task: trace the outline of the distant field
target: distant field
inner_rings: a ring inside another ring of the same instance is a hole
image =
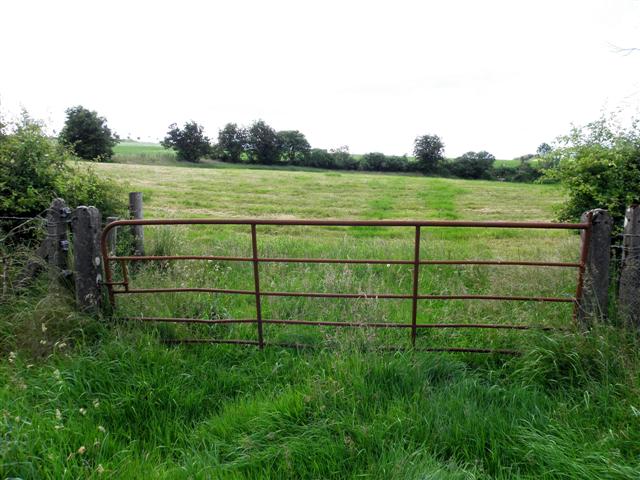
[[[171,160],[175,157],[175,153],[171,150],[165,149],[157,143],[150,143],[125,141],[120,143],[114,148],[115,156],[115,161],[121,163],[129,163],[152,164],[154,163],[168,165],[172,164]],[[494,166],[505,166],[514,168],[520,164],[520,160],[496,160]],[[351,154],[358,159],[362,158],[363,154]],[[410,156],[410,159],[415,158]]]
[[[144,154],[148,155],[157,154],[174,154],[172,150],[166,149],[159,144],[153,143],[123,141],[118,143],[114,149],[115,155],[139,155]]]

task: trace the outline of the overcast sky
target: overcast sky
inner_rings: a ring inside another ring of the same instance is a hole
[[[278,130],[300,129],[314,147],[331,148],[347,144],[354,153],[381,151],[388,154],[410,153],[416,135],[435,132],[445,141],[447,157],[482,148],[504,159],[535,151],[538,145],[568,131],[570,124],[594,120],[604,111],[623,110],[625,115],[638,115],[640,103],[640,52],[623,55],[615,47],[640,47],[640,2],[631,0],[477,1],[217,1],[56,1],[4,0],[0,6],[0,107],[6,118],[23,107],[57,131],[64,122],[64,108],[79,104],[99,112],[122,138],[129,136],[155,141],[162,137],[170,123],[194,120],[204,125],[210,138],[227,122],[246,124],[261,117]]]

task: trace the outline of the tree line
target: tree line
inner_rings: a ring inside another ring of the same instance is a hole
[[[262,120],[257,120],[247,127],[228,122],[218,133],[217,141],[213,141],[206,136],[203,127],[195,122],[186,122],[182,128],[173,123],[161,143],[164,148],[175,150],[177,161],[198,162],[203,158],[214,158],[225,162],[270,165],[287,165],[330,169],[387,172],[420,172],[424,174],[474,179],[496,179],[512,181],[532,181],[542,176],[542,169],[529,160],[541,158],[549,153],[550,148],[546,143],[540,146],[536,155],[531,154],[520,157],[517,167],[495,166],[495,157],[487,151],[470,151],[454,159],[445,159],[444,154],[444,143],[438,135],[432,134],[421,135],[414,140],[413,157],[388,155],[378,152],[372,152],[361,155],[352,155],[347,146],[330,149],[312,148],[304,134],[297,130],[277,131]],[[74,150],[76,155],[86,159],[107,161],[113,156],[113,148],[120,139],[106,126],[106,120],[93,111],[78,106],[66,110],[67,118],[59,137],[60,142]]]
[[[419,172],[430,175],[440,175],[474,179],[498,179],[514,181],[533,181],[542,175],[541,170],[528,161],[540,157],[540,150],[548,144],[542,144],[537,155],[526,155],[519,158],[520,164],[515,167],[495,167],[495,156],[485,151],[471,151],[451,160],[444,158],[444,143],[438,135],[428,134],[418,136],[414,141],[413,157],[389,155],[374,151],[360,156],[351,155],[347,146],[331,149],[312,148],[303,133],[297,130],[276,131],[262,120],[258,120],[248,127],[242,127],[234,123],[228,123],[219,131],[216,143],[204,135],[204,129],[195,122],[187,122],[182,129],[173,123],[161,144],[166,148],[175,150],[179,161],[197,162],[204,157],[211,157],[225,162],[270,165],[290,165],[331,169],[388,172]]]

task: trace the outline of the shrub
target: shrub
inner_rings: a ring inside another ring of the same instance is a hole
[[[23,120],[15,129],[13,133],[4,135],[0,141],[0,215],[7,216],[35,216],[47,208],[52,198],[59,194],[59,180],[65,175],[66,163],[71,157],[67,149],[61,145],[55,145],[44,135],[41,125],[24,116]]]
[[[386,164],[386,157],[383,153],[377,152],[373,152],[371,153],[367,153],[363,155],[360,163],[360,167],[362,170],[375,171],[381,171],[385,170]]]
[[[344,170],[358,170],[360,162],[353,156],[349,153],[349,147],[345,145],[331,150],[329,152],[332,158],[332,166],[327,168],[332,168]]]
[[[91,111],[81,106],[76,106],[66,110],[67,119],[59,137],[60,142],[67,146],[79,157],[88,160],[94,160],[105,161],[110,160],[113,155],[113,147],[118,143],[119,139],[117,135],[113,134],[107,125],[104,117],[99,117],[96,111]]]
[[[620,224],[627,206],[640,202],[640,126],[637,120],[632,121],[631,126],[626,129],[617,124],[616,119],[604,117],[581,128],[573,128],[568,135],[559,139],[560,146],[547,155],[559,160],[557,167],[547,171],[546,178],[559,180],[568,194],[568,198],[560,207],[559,214],[560,220],[577,220],[584,211],[596,208],[605,208],[610,212],[616,223]]]
[[[490,178],[491,176],[493,165],[495,161],[495,157],[491,154],[485,151],[478,152],[468,152],[457,158],[447,166],[452,174],[461,178],[475,179],[486,178]]]
[[[373,152],[371,153],[364,154],[360,162],[360,169],[368,171],[393,172],[400,172],[409,171],[412,167],[406,155],[402,156],[388,156],[378,152]]]
[[[324,149],[315,148],[310,151],[308,162],[308,166],[320,168],[335,168],[335,160],[333,155]]]
[[[81,204],[94,205],[100,209],[104,215],[118,213],[124,209],[125,205],[121,187],[113,181],[100,178],[96,172],[85,164],[80,165],[73,162],[74,158],[64,145],[51,141],[44,133],[40,124],[30,119],[25,115],[21,123],[15,127],[14,131],[0,138],[0,215],[11,216],[34,216],[43,212],[49,205],[52,199],[59,196],[65,199],[71,208]]]
[[[170,125],[167,134],[161,143],[164,148],[176,150],[177,155],[177,160],[197,163],[203,157],[209,154],[211,149],[208,137],[205,136],[203,127],[194,122],[186,122],[182,130],[175,124]]]
[[[122,185],[111,179],[101,177],[92,167],[76,162],[69,162],[64,173],[57,181],[60,196],[65,199],[67,205],[73,207],[81,205],[89,205],[97,207],[100,211],[103,217],[125,214],[126,210],[125,191]]]
[[[494,167],[493,172],[494,178],[505,181],[516,182],[533,182],[539,179],[543,175],[542,170],[528,163],[523,163],[515,167],[502,166]]]

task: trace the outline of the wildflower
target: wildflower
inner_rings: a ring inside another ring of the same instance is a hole
[[[105,470],[103,466],[100,464],[99,464],[96,469],[96,472],[101,475],[102,474],[103,474]]]
[[[60,370],[56,369],[53,371],[53,375],[56,380],[60,380],[61,378]]]
[[[93,402],[93,406],[94,408],[98,408],[100,405],[100,403],[98,399],[94,399]]]
[[[99,427],[98,425],[98,430],[103,433],[106,433],[106,431],[105,427],[104,427],[100,425]]]
[[[62,415],[60,410],[58,409],[56,409],[55,414],[57,420],[61,420],[62,419]]]
[[[9,363],[14,363],[17,356],[17,353],[13,351],[11,351],[10,353],[9,351],[9,355],[8,359]]]
[[[86,447],[82,446],[78,448],[77,453],[80,455],[84,454],[86,451]]]
[[[41,339],[39,343],[42,345],[47,345],[48,342],[44,339]]]
[[[86,415],[87,410],[86,409],[81,407],[79,410],[79,413],[82,415]]]
[[[41,325],[41,329],[44,334],[47,330],[47,327],[45,323],[42,323]]]

